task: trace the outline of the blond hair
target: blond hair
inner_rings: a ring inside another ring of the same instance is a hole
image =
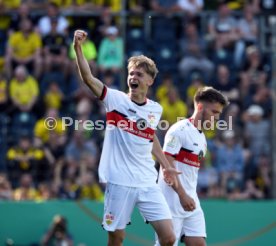
[[[154,61],[151,59],[143,55],[138,55],[140,56],[133,56],[128,59],[128,69],[129,71],[132,67],[136,67],[143,68],[147,74],[148,74],[154,79],[156,78],[158,71],[158,70]]]

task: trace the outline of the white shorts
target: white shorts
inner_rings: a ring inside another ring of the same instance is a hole
[[[103,223],[102,224],[105,230],[110,231],[114,231],[118,229],[125,229],[126,225],[131,222],[131,215],[136,204],[143,218],[148,222],[167,219],[172,219],[171,213],[164,197],[158,185],[151,187],[138,187],[140,188],[122,186],[108,183],[106,187],[105,195]]]
[[[173,217],[173,223],[174,231],[176,238],[176,242],[175,240],[174,246],[178,246],[178,244],[183,236],[192,237],[202,237],[206,238],[206,230],[204,214],[201,208],[201,206],[194,211],[192,212],[187,212],[187,216],[184,218]],[[157,235],[155,234],[156,241],[155,246],[160,246]]]
[[[173,222],[174,230],[176,237],[177,240],[181,240],[182,236],[193,237],[202,237],[206,238],[206,231],[205,220],[204,215],[202,209],[195,210],[197,211],[192,212],[191,216],[189,216],[183,219],[184,218],[173,218]]]

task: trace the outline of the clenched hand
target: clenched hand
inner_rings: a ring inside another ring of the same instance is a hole
[[[84,42],[86,39],[88,34],[85,31],[81,30],[76,30],[74,34],[74,38],[73,43],[75,47],[77,46],[81,46]]]

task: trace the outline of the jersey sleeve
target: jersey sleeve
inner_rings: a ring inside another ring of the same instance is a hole
[[[181,148],[181,142],[180,138],[177,134],[177,131],[170,129],[167,133],[165,137],[165,139],[163,148],[163,152],[167,155],[174,156],[179,153],[179,152]]]
[[[122,97],[123,99],[126,95],[126,94],[120,91],[113,89],[107,88],[109,87],[104,86],[103,89],[101,96],[99,98],[104,104],[107,112],[109,112],[117,108],[117,107],[122,101]]]

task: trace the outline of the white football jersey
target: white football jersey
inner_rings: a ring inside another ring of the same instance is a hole
[[[110,183],[133,187],[147,187],[156,184],[157,172],[154,166],[155,164],[151,153],[153,145],[154,134],[162,113],[162,107],[157,103],[148,99],[145,103],[139,105],[132,101],[127,94],[120,91],[104,87],[103,93],[100,99],[102,100],[106,108],[107,116],[107,122],[104,143],[100,161],[99,172],[100,183]]]
[[[200,167],[200,163],[201,159],[205,156],[207,148],[207,144],[206,139],[204,133],[200,131],[191,123],[189,119],[179,121],[170,127],[166,135],[163,150],[166,155],[174,156],[175,160],[174,162],[176,169],[182,172],[179,176],[180,181],[187,194],[192,197],[195,201],[198,207],[200,206],[196,191],[197,185],[198,171]],[[170,187],[165,183],[161,173],[159,180],[159,184],[166,198],[172,213],[173,217],[179,217],[188,212],[185,212],[180,203],[177,193]]]

